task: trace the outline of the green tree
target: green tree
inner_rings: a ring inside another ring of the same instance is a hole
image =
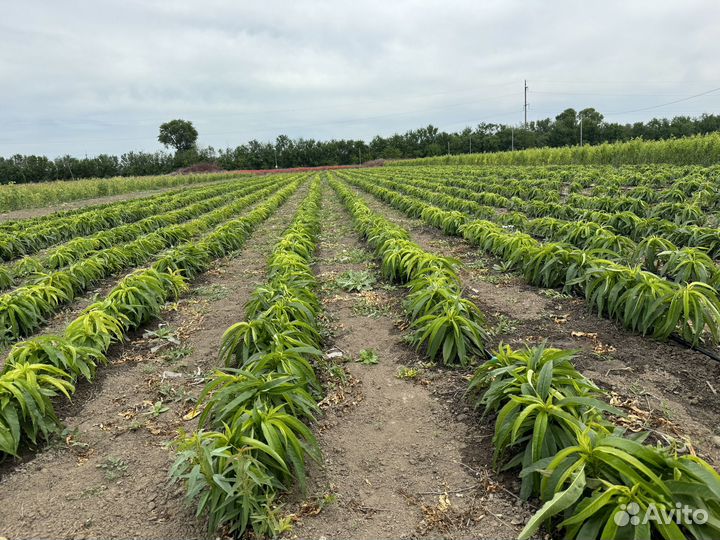
[[[585,108],[578,113],[578,119],[582,121],[583,137],[583,144],[595,144],[602,142],[600,133],[602,123],[604,118],[602,114],[593,108]]]
[[[572,108],[568,108],[556,116],[552,130],[550,134],[550,145],[556,147],[572,145],[578,144],[579,135],[577,123],[577,112]]]
[[[192,122],[180,119],[174,119],[161,125],[159,129],[158,141],[166,146],[175,148],[176,152],[184,152],[194,148],[198,137],[198,132],[193,126]]]

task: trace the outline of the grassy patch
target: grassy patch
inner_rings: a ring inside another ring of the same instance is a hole
[[[226,287],[221,285],[214,284],[212,285],[202,286],[197,288],[193,291],[193,295],[203,298],[211,302],[220,300],[225,298],[229,295],[229,291]]]

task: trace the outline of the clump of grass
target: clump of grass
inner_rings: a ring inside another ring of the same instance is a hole
[[[211,285],[202,286],[195,289],[193,292],[194,295],[201,297],[211,302],[220,300],[226,298],[229,294],[229,290],[224,286],[216,284]]]

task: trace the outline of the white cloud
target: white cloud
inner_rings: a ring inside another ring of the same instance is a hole
[[[453,130],[481,120],[515,122],[522,120],[522,79],[529,79],[530,118],[552,116],[565,107],[594,106],[603,112],[619,112],[662,103],[720,86],[713,43],[720,16],[720,4],[711,0],[582,2],[525,0],[372,1],[366,0],[233,2],[229,0],[125,1],[116,0],[55,2],[28,0],[5,5],[0,26],[0,103],[0,156],[20,152],[81,154],[159,148],[155,140],[158,123],[177,116],[195,121],[203,144],[236,145],[251,138],[270,139],[282,132],[292,136],[369,138],[377,133],[388,134],[431,123]],[[607,119],[623,121],[683,113],[718,112],[720,93],[648,112],[612,116]]]

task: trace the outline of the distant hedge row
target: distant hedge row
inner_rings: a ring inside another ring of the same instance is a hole
[[[90,179],[70,181],[60,181],[29,184],[13,184],[0,186],[0,212],[6,212],[14,210],[35,208],[67,202],[105,196],[203,183],[220,180],[237,176],[229,173],[189,175],[133,177],[102,179]]]
[[[515,151],[475,154],[440,156],[397,161],[392,164],[409,166],[420,165],[445,164],[480,165],[536,165],[591,164],[619,165],[632,164],[651,164],[658,163],[682,165],[711,165],[720,164],[720,132],[711,134],[655,141],[644,141],[639,139],[618,143],[606,143],[594,146],[578,146],[555,148],[535,148]]]

